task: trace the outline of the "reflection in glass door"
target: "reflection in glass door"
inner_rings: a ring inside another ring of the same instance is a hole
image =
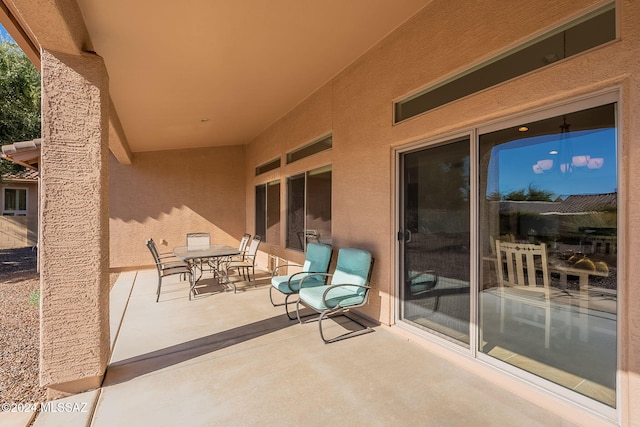
[[[613,103],[479,134],[479,151],[480,306],[480,352],[613,407],[616,403],[617,335],[617,199],[616,104]]]
[[[402,177],[401,230],[399,234],[402,264],[403,288],[401,292],[401,320],[435,333],[465,346],[469,346],[470,292],[470,225],[469,138],[465,137],[436,147],[423,149],[403,154],[401,160]]]

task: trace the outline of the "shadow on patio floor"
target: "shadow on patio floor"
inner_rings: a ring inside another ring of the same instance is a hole
[[[298,323],[288,320],[285,314],[251,323],[210,335],[116,362],[110,365],[106,373],[105,385],[113,385],[128,381],[137,377],[175,365],[240,343],[296,325]]]

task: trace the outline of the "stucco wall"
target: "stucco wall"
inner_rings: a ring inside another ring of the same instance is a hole
[[[94,54],[86,53],[75,55],[42,49],[42,137],[45,142],[42,146],[40,217],[41,221],[39,247],[41,282],[40,329],[40,384],[47,387],[51,398],[100,386],[109,358],[109,344],[108,207],[108,137],[102,130],[108,127],[108,77],[102,59]]]
[[[282,180],[296,172],[329,163],[333,164],[333,241],[335,247],[355,246],[370,249],[376,258],[372,282],[374,289],[371,300],[363,313],[386,324],[393,323],[393,298],[395,286],[394,247],[396,231],[394,227],[394,147],[464,131],[518,113],[528,112],[613,88],[621,90],[619,109],[621,152],[619,190],[623,204],[619,224],[623,257],[620,262],[619,311],[621,348],[623,423],[633,421],[640,426],[640,402],[629,397],[640,393],[640,304],[640,288],[631,285],[640,279],[640,267],[629,260],[639,259],[640,241],[632,236],[640,236],[640,147],[634,143],[640,136],[640,2],[628,0],[618,2],[620,39],[590,51],[530,73],[396,125],[392,124],[392,105],[394,101],[473,66],[602,4],[593,0],[577,0],[569,2],[520,0],[509,2],[467,0],[456,1],[436,0],[282,119],[249,144],[247,150],[247,230],[252,231],[254,210],[252,197],[254,185],[273,179]],[[333,131],[333,149],[255,178],[254,167],[329,131]],[[286,193],[283,186],[282,221],[286,218]],[[289,252],[278,246],[273,251],[286,256]]]
[[[189,150],[177,150],[143,153],[136,153],[133,165],[122,165],[111,156],[110,193],[110,265],[111,269],[122,269],[153,265],[152,259],[145,245],[146,238],[154,238],[161,252],[185,244],[185,233],[197,231],[211,232],[211,241],[236,246],[245,229],[245,167],[243,146],[232,146]]]

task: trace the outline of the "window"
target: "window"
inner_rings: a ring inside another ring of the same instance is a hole
[[[575,55],[613,40],[616,36],[615,19],[615,4],[612,3],[519,47],[437,85],[396,103],[394,123],[397,123],[466,96],[543,67],[562,59]]]
[[[280,158],[277,158],[277,159],[256,167],[255,175],[257,176],[272,170],[274,170],[280,167],[281,166],[281,162]]]
[[[275,245],[280,245],[280,180],[256,186],[256,202],[255,225],[255,234],[259,235],[263,237],[263,242]]]
[[[332,205],[331,201],[332,171],[330,165],[288,178],[287,183],[287,248],[304,251],[308,242],[314,242],[331,243],[331,215]]]
[[[329,135],[311,143],[300,148],[287,153],[287,164],[289,164],[312,155],[332,148],[332,135]]]
[[[27,216],[27,189],[5,188],[3,194],[3,215],[8,216]]]

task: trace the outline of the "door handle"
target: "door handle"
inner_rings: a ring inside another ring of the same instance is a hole
[[[412,232],[411,234],[410,230],[400,230],[398,233],[398,240],[400,241],[404,241],[407,243],[411,242],[412,236]]]

